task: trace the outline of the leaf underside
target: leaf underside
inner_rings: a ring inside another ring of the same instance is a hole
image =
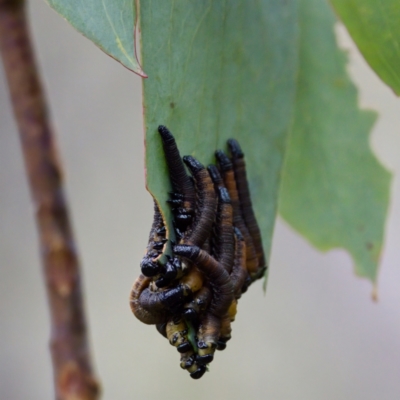
[[[397,95],[400,95],[400,2],[396,0],[331,0],[333,7],[345,25],[356,44],[368,63],[377,74],[386,84],[390,86]]]
[[[144,107],[145,113],[147,185],[149,190],[158,201],[165,215],[169,215],[166,199],[170,187],[160,139],[157,132],[157,125],[166,125],[174,134],[182,155],[191,154],[204,164],[215,163],[214,154],[215,149],[226,149],[226,139],[233,137],[239,141],[245,152],[254,207],[262,230],[265,251],[269,254],[277,205],[278,190],[287,134],[292,115],[297,67],[297,40],[296,1],[277,2],[273,0],[262,0],[249,7],[247,1],[186,1],[183,8],[176,2],[167,2],[163,0],[149,1],[140,1],[140,15],[143,67],[149,77],[144,82]]]
[[[378,162],[372,153],[369,144],[369,133],[376,118],[376,112],[358,110],[356,88],[349,79],[345,69],[346,55],[337,48],[333,31],[335,20],[327,4],[318,0],[302,0],[299,15],[301,29],[299,69],[295,116],[288,144],[279,207],[284,219],[318,248],[325,251],[337,247],[347,249],[352,256],[357,274],[368,278],[372,281],[376,280],[379,257],[382,249],[384,224],[388,206],[390,175]]]
[[[46,0],[50,6],[65,18],[77,30],[89,39],[107,54],[114,58],[127,68],[142,76],[146,76],[139,64],[135,55],[134,36],[135,13],[134,0],[119,0],[115,1],[105,0]]]
[[[226,149],[226,139],[233,137],[239,140],[245,153],[254,208],[262,231],[265,251],[269,255],[278,202],[283,218],[322,251],[341,246],[352,254],[358,274],[375,281],[382,244],[384,224],[388,203],[390,176],[376,160],[369,147],[369,133],[376,117],[374,112],[358,110],[356,90],[345,72],[346,57],[337,48],[333,32],[334,18],[326,0],[261,0],[250,5],[244,0],[218,2],[189,0],[180,3],[161,0],[138,1],[141,33],[141,59],[148,78],[143,83],[144,112],[146,136],[146,158],[147,186],[159,205],[169,225],[172,219],[166,202],[170,185],[157,125],[164,124],[173,132],[182,155],[191,154],[204,164],[215,163],[214,154],[215,149]],[[61,14],[76,28],[107,53],[138,74],[145,75],[136,60],[134,49],[134,33],[135,10],[133,0],[48,0],[49,4]],[[343,9],[356,10],[361,0],[331,0],[346,24],[346,18]],[[363,1],[365,12],[376,1]],[[396,81],[396,73],[384,81],[391,80]],[[353,37],[358,36],[348,26]],[[385,55],[383,64],[388,65]]]

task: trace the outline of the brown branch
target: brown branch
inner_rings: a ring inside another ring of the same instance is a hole
[[[51,352],[53,362],[56,398],[60,400],[91,400],[99,398],[99,385],[93,374],[86,331],[86,327],[81,288],[80,268],[69,221],[67,206],[62,185],[62,173],[55,150],[55,140],[49,121],[43,92],[36,67],[25,15],[24,0],[0,0],[0,48],[15,116],[18,126],[36,217],[40,239],[40,245],[51,315]]]

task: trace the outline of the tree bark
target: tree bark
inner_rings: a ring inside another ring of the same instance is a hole
[[[56,399],[61,400],[93,400],[99,398],[99,384],[94,376],[86,329],[79,261],[70,224],[62,180],[62,172],[56,152],[54,134],[49,121],[45,100],[35,61],[25,14],[25,2],[21,0],[0,0],[0,48],[14,112],[18,127],[39,233],[41,254],[51,316],[51,353],[53,363]]]

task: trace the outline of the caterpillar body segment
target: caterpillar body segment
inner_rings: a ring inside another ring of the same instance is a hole
[[[253,244],[257,254],[258,260],[258,269],[257,271],[253,276],[255,280],[263,276],[267,267],[262,242],[261,233],[253,209],[247,177],[246,166],[244,158],[244,154],[238,142],[234,139],[228,140],[228,144],[232,157],[232,162],[234,169],[235,179],[237,183],[237,187],[240,201],[240,206],[246,226],[252,238]]]
[[[258,267],[258,260],[257,255],[252,238],[245,223],[240,204],[239,195],[232,162],[229,158],[223,151],[219,150],[215,154],[220,167],[224,183],[229,193],[231,199],[233,210],[233,225],[238,228],[244,237],[246,244],[246,265],[249,273],[253,273],[257,271]]]

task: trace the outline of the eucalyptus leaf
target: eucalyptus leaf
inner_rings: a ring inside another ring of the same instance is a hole
[[[396,94],[400,96],[400,71],[399,67],[400,63],[400,2],[397,0],[330,0],[335,10],[347,28],[350,34],[366,60],[382,80],[393,89]]]
[[[335,19],[327,3],[320,0],[301,0],[299,9],[300,33],[300,55],[295,117],[287,149],[280,201],[280,213],[294,228],[307,238],[318,248],[325,251],[337,247],[347,249],[353,257],[357,274],[375,282],[383,240],[385,218],[388,207],[390,175],[375,158],[369,144],[369,133],[376,118],[375,112],[359,110],[357,103],[357,90],[347,76],[345,68],[347,58],[337,47],[333,31]]]
[[[167,169],[157,128],[161,124],[166,125],[174,134],[182,155],[193,155],[203,164],[215,163],[214,151],[221,148],[226,150],[226,139],[233,137],[240,142],[245,152],[254,206],[262,232],[265,251],[269,253],[277,207],[278,191],[287,135],[293,112],[297,66],[297,8],[295,0],[282,1],[264,0],[252,3],[251,8],[247,0],[227,1],[202,1],[192,0],[173,2],[161,0],[146,1],[140,1],[140,18],[143,68],[149,76],[144,82],[144,110],[146,137],[147,188],[157,200],[165,216],[169,219],[169,209],[166,203],[170,186]]]
[[[139,64],[136,57],[134,45],[134,35],[135,13],[134,0],[46,0],[50,6],[60,14],[80,32],[106,53],[117,60],[127,68],[142,76],[146,76]]]
[[[170,185],[160,138],[157,132],[158,125],[166,125],[174,134],[182,155],[190,154],[206,165],[214,162],[214,150],[226,147],[227,139],[233,137],[239,140],[245,152],[254,207],[262,232],[265,251],[269,255],[279,195],[280,213],[292,226],[321,250],[339,247],[349,250],[354,260],[357,273],[375,282],[383,238],[384,225],[388,204],[390,175],[376,160],[369,146],[369,133],[376,117],[374,112],[358,110],[356,90],[345,72],[346,57],[337,48],[333,32],[334,18],[326,0],[261,0],[253,3],[243,0],[217,2],[192,0],[169,2],[162,0],[137,1],[141,32],[141,53],[144,69],[148,75],[143,85],[144,114],[145,122],[147,187],[159,205],[172,235],[170,210],[166,203]],[[50,4],[79,30],[110,55],[135,72],[145,76],[135,57],[134,36],[135,7],[133,1],[119,0],[49,0]],[[394,22],[400,9],[390,0],[382,6],[378,16],[372,11],[378,2],[371,0],[331,0],[369,61],[390,85],[396,88],[398,50],[390,47],[395,45],[398,26]]]

